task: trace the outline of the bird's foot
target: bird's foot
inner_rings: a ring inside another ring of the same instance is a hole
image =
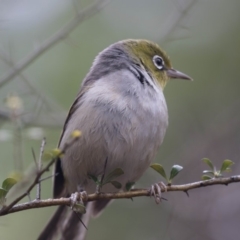
[[[150,192],[150,196],[154,196],[155,201],[158,205],[160,203],[162,198],[161,196],[162,191],[165,192],[167,192],[167,186],[162,182],[158,182],[160,183],[156,183],[151,186]]]
[[[83,192],[76,192],[72,194],[71,195],[70,197],[71,201],[71,205],[70,205],[72,210],[78,213],[82,213],[82,214],[86,213],[86,209],[83,202],[84,197],[85,199],[87,198],[87,194],[86,191],[81,191]]]

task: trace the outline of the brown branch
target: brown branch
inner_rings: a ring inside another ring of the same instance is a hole
[[[55,33],[40,46],[35,50],[31,53],[24,59],[20,62],[12,69],[1,79],[0,80],[0,88],[9,81],[11,80],[17,75],[24,69],[28,66],[36,59],[50,48],[60,41],[64,39],[82,22],[88,18],[91,17],[104,7],[108,1],[109,0],[98,0],[88,7],[81,11],[76,14],[75,17],[58,31]]]
[[[60,198],[58,199],[36,200],[29,202],[16,205],[11,208],[5,208],[0,211],[0,216],[6,215],[12,213],[35,208],[40,208],[52,206],[57,206],[62,205],[71,206],[71,198]],[[227,185],[231,183],[240,182],[240,175],[233,176],[224,178],[217,178],[209,180],[191,183],[180,185],[175,185],[167,186],[166,189],[167,192],[179,191],[188,192],[189,190],[215,185]],[[115,199],[130,198],[146,196],[151,196],[151,191],[148,189],[138,189],[127,192],[107,193],[96,193],[85,196],[83,196],[83,202],[94,201],[101,199]],[[162,189],[162,193],[166,191]]]
[[[186,3],[185,1],[181,3],[179,2],[178,4],[180,5],[176,8],[177,9],[170,14],[172,15],[169,15],[161,29],[160,38],[161,42],[167,42],[168,39],[171,33],[174,31],[185,16],[187,13],[191,8],[197,1],[198,0],[193,0],[191,1]]]
[[[28,196],[32,189],[40,182],[41,182],[41,177],[45,172],[49,171],[50,168],[59,157],[67,150],[69,146],[70,146],[76,141],[77,141],[81,135],[79,132],[79,134],[72,137],[66,142],[62,149],[58,149],[58,154],[56,154],[46,166],[40,170],[39,171],[37,167],[37,174],[34,180],[30,186],[28,188],[26,192],[22,194],[13,201],[8,205],[3,207],[0,211],[0,217],[1,215],[5,215],[13,209],[15,205],[25,197]],[[41,147],[41,151],[44,151],[45,141],[44,139],[43,142],[43,146]],[[31,203],[30,201],[29,203]]]
[[[15,205],[25,197],[28,196],[28,195],[31,191],[38,183],[41,177],[45,172],[49,170],[50,166],[52,166],[55,161],[55,159],[53,159],[46,165],[48,166],[44,167],[40,172],[39,171],[33,182],[28,188],[26,192],[21,195],[17,198],[11,203],[7,206],[5,206],[1,209],[0,213],[3,213],[3,216],[4,214],[5,216],[4,212],[5,213],[9,212]]]
[[[40,91],[23,73],[19,73],[19,75],[23,81],[31,91],[37,99],[41,100],[41,105],[47,108],[50,113],[54,112],[60,112],[61,110],[61,113],[54,117],[54,122],[45,124],[40,120],[41,122],[41,127],[58,127],[62,126],[65,118],[66,113],[64,113],[60,106],[51,100],[46,97],[45,94]],[[23,112],[22,114],[17,116],[21,122],[22,128],[26,127],[30,125],[34,125],[37,126],[36,120],[38,117],[37,118],[37,113]],[[11,68],[14,68],[15,64],[7,55],[7,53],[2,50],[0,52],[0,57],[3,62]],[[9,111],[5,111],[5,112],[0,109],[0,120],[11,120],[11,114]],[[55,120],[57,119],[58,121]]]

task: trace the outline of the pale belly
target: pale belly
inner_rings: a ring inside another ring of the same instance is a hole
[[[64,174],[67,181],[67,185],[69,192],[75,192],[83,189],[90,193],[95,191],[96,185],[88,176],[89,174],[96,177],[101,176],[104,172],[104,167],[106,162],[105,176],[117,168],[121,168],[124,174],[115,179],[122,184],[123,190],[127,182],[135,182],[139,179],[149,166],[153,160],[159,147],[163,140],[167,124],[164,118],[163,120],[160,111],[158,117],[153,119],[150,118],[147,122],[143,119],[136,115],[131,117],[126,112],[123,116],[122,113],[111,112],[103,114],[95,111],[95,115],[101,114],[102,118],[93,116],[88,121],[84,121],[76,128],[82,131],[82,137],[68,149],[65,155],[62,159],[62,166],[64,170]],[[118,190],[108,183],[102,190],[108,192]]]
[[[82,137],[69,148],[66,153],[61,162],[69,193],[75,192],[83,189],[90,193],[95,191],[96,185],[88,176],[89,174],[96,177],[101,176],[104,172],[104,166],[107,158],[107,164],[105,172],[105,176],[117,168],[121,168],[125,173],[115,180],[121,183],[123,190],[127,182],[136,182],[148,168],[164,138],[168,122],[167,106],[162,91],[150,93],[151,88],[146,90],[140,85],[138,90],[129,92],[128,89],[123,89],[120,95],[119,90],[114,91],[114,87],[119,88],[116,84],[109,90],[109,81],[104,82],[99,80],[99,86],[89,90],[69,121],[61,142],[60,147],[66,142],[72,132],[77,129],[82,132]],[[107,184],[102,191],[118,191],[111,184]],[[143,91],[140,96],[136,96],[135,91]]]

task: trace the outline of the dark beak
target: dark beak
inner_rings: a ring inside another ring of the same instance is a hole
[[[190,80],[192,81],[193,79],[187,75],[177,70],[173,69],[167,69],[166,71],[168,76],[171,78],[175,78],[180,79]]]

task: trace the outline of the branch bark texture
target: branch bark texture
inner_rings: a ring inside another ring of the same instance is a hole
[[[58,199],[35,200],[33,201],[24,203],[11,206],[4,207],[0,212],[0,216],[6,215],[12,213],[26,210],[30,209],[47,207],[64,205],[69,206],[71,205],[71,198],[60,198]],[[180,185],[175,185],[167,186],[165,191],[162,188],[162,192],[174,192],[178,191],[187,192],[190,190],[215,185],[227,185],[233,183],[240,182],[240,175],[233,176],[224,178],[216,178],[209,180],[201,181]],[[120,199],[125,198],[127,199],[137,197],[144,197],[142,196],[150,197],[151,193],[150,189],[136,189],[128,192],[106,193],[96,193],[87,195],[82,198],[83,202],[94,201],[101,199]],[[161,183],[160,186],[161,188]]]

